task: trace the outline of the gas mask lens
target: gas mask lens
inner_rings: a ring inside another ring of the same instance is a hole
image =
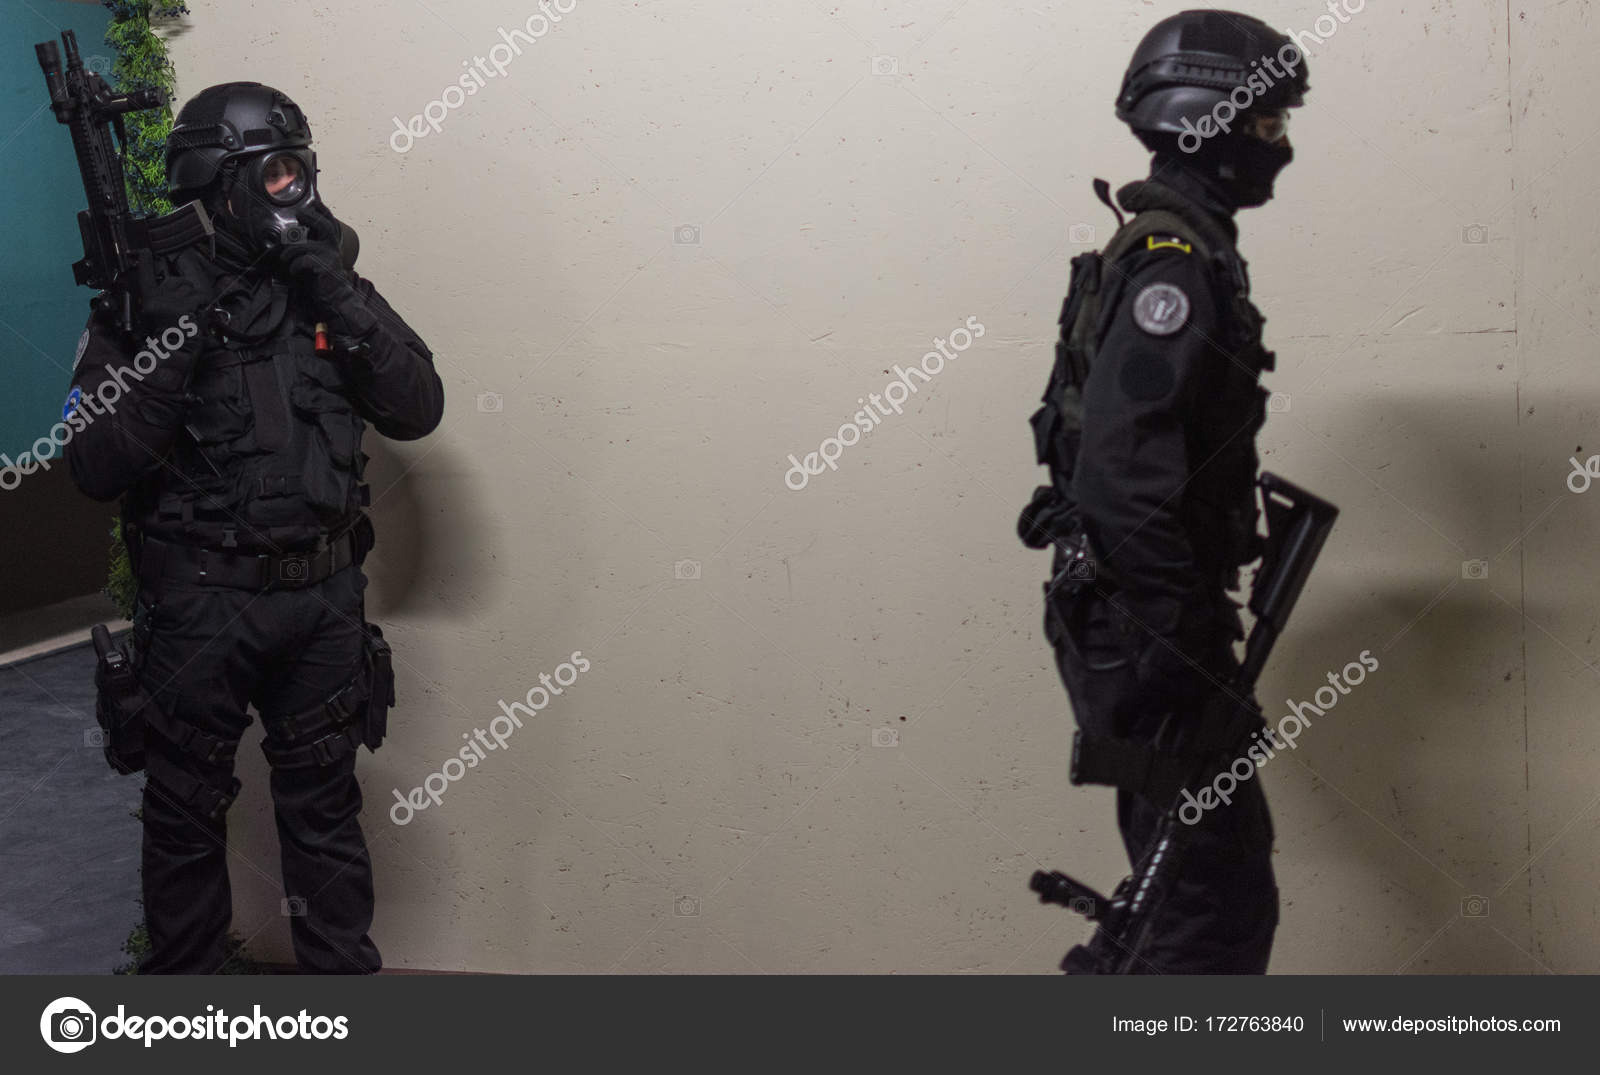
[[[299,158],[288,154],[280,154],[268,158],[263,164],[261,175],[263,192],[269,201],[277,205],[286,206],[298,203],[305,196],[308,186],[304,166]]]
[[[1247,118],[1243,127],[1244,133],[1270,145],[1276,144],[1287,136],[1289,131],[1290,113],[1285,108],[1251,113]]]

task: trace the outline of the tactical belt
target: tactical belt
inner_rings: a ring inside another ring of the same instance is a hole
[[[142,585],[156,590],[162,582],[253,590],[304,588],[319,583],[356,562],[356,535],[352,527],[318,549],[301,552],[251,554],[228,552],[173,543],[150,537],[144,537],[139,552],[139,573]]]

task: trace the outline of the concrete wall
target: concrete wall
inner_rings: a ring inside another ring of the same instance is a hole
[[[418,138],[397,131],[533,14],[535,3],[192,3],[192,23],[173,42],[185,94],[235,77],[267,80],[292,93],[313,117],[328,202],[364,235],[363,268],[436,349],[450,396],[443,428],[425,443],[379,448],[372,612],[396,640],[402,703],[389,745],[362,765],[381,896],[375,935],[391,965],[493,971],[1046,972],[1085,930],[1025,891],[1031,869],[1065,865],[1109,886],[1122,872],[1108,792],[1066,786],[1070,717],[1039,628],[1044,557],[1017,544],[1012,521],[1037,479],[1026,420],[1043,385],[1068,258],[1111,225],[1088,181],[1135,179],[1145,160],[1109,107],[1125,61],[1144,29],[1186,4],[748,3],[714,0],[645,5],[579,0],[482,86]],[[1241,221],[1281,393],[1263,439],[1267,465],[1338,502],[1345,514],[1261,692],[1274,721],[1367,650],[1381,664],[1264,772],[1276,813],[1284,915],[1273,969],[1280,972],[1600,971],[1593,823],[1595,604],[1586,539],[1600,520],[1600,496],[1568,493],[1568,457],[1600,451],[1591,347],[1595,167],[1593,25],[1584,5],[1370,5],[1339,23],[1316,3],[1270,0],[1252,9],[1281,28],[1314,32],[1310,105],[1294,118],[1298,158],[1273,205]],[[287,956],[262,763],[249,752],[235,831],[239,929],[269,955]],[[986,331],[896,414],[798,492],[784,487],[789,453],[803,456],[968,317]],[[393,825],[388,808],[576,650],[593,666],[406,825]]]

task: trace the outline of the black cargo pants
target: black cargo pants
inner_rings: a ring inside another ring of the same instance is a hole
[[[1187,832],[1186,848],[1170,896],[1151,922],[1149,948],[1135,964],[1135,973],[1264,974],[1279,917],[1278,896],[1271,860],[1273,829],[1259,777],[1240,784],[1229,805],[1218,804]],[[1074,595],[1059,593],[1047,598],[1046,630],[1079,727],[1090,733],[1165,744],[1172,726],[1199,711],[1204,695],[1187,697],[1180,709],[1173,699],[1150,698],[1148,689],[1135,681],[1135,664],[1144,646],[1159,644],[1104,597],[1090,590]],[[1117,819],[1131,869],[1136,869],[1150,847],[1155,830],[1172,803],[1151,803],[1135,793],[1117,790]],[[1094,943],[1069,955],[1072,971],[1093,973],[1090,965],[1115,958],[1119,953],[1098,951],[1103,940],[1097,932]],[[1218,636],[1213,672],[1225,672],[1233,658],[1225,636]]]
[[[246,705],[254,704],[263,721],[281,859],[284,902],[297,961],[303,972],[371,973],[382,965],[369,933],[374,903],[371,863],[359,821],[362,798],[355,776],[355,742],[330,739],[327,720],[351,714],[358,723],[373,686],[363,605],[366,578],[354,564],[309,587],[262,592],[166,582],[141,592],[133,637],[141,683],[169,716],[229,746],[210,760],[151,731],[146,734],[146,751],[160,754],[182,773],[175,781],[147,778],[143,801],[143,893],[151,950],[140,973],[216,973],[224,963],[232,910],[225,817],[226,801],[237,789],[232,754],[250,721]],[[199,790],[177,787],[191,776]],[[246,866],[264,873],[263,863]]]

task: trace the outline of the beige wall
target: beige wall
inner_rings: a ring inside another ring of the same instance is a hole
[[[327,201],[362,231],[364,270],[435,348],[450,397],[442,429],[420,445],[379,445],[372,611],[396,640],[402,701],[388,746],[361,764],[381,902],[374,934],[391,966],[499,971],[1045,972],[1085,930],[1025,891],[1031,869],[1064,865],[1109,886],[1121,873],[1108,792],[1066,786],[1070,717],[1038,625],[1045,557],[1016,543],[1012,520],[1036,481],[1026,420],[1042,387],[1075,224],[1111,230],[1088,180],[1136,178],[1144,159],[1109,107],[1126,58],[1143,30],[1184,3],[624,3],[584,0],[403,155],[389,137],[538,6],[510,1],[190,3],[195,14],[173,45],[184,96],[218,80],[261,79],[289,91],[313,118]],[[1568,455],[1596,452],[1592,327],[1595,29],[1576,5],[1464,0],[1442,10],[1373,2],[1319,46],[1279,202],[1243,218],[1243,236],[1289,409],[1274,413],[1262,440],[1268,466],[1338,502],[1345,514],[1261,693],[1274,720],[1365,649],[1382,665],[1268,769],[1285,906],[1273,970],[1283,972],[1600,971],[1594,833],[1596,585],[1588,568],[1600,497],[1567,492]],[[265,954],[288,957],[262,762],[250,751],[235,829],[238,926]],[[894,376],[972,316],[985,335],[804,491],[786,490],[783,474]],[[573,686],[403,828],[387,807],[576,649],[593,663]],[[1312,31],[1325,6],[1275,0],[1251,8],[1280,28]],[[1465,896],[1489,896],[1488,917],[1462,918]],[[1482,558],[1488,579],[1463,579],[1463,562]]]

